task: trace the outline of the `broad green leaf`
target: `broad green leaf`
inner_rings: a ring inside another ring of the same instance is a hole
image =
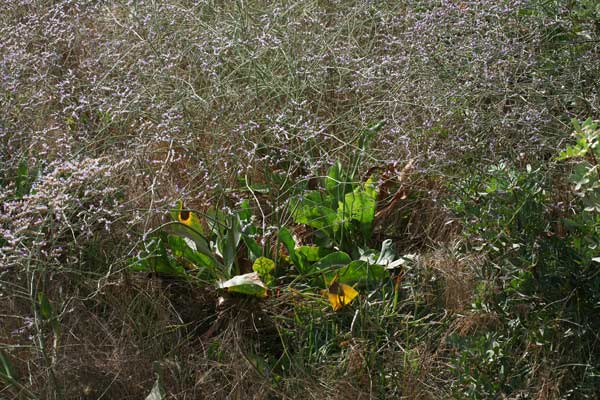
[[[150,264],[149,259],[148,261],[149,256],[137,256],[139,257],[134,257],[129,260],[128,266],[132,271],[139,272],[153,272],[153,269]]]
[[[335,211],[331,208],[319,205],[313,205],[305,204],[296,210],[294,216],[295,222],[299,224],[303,224],[322,231],[331,236],[338,231],[339,227],[341,221]]]
[[[333,271],[329,271],[325,273],[325,277],[328,282],[334,279],[337,274],[338,277],[338,282],[348,284],[375,282],[381,281],[388,278],[389,274],[383,266],[379,265],[373,265],[361,260],[355,260],[340,269]]]
[[[140,255],[130,266],[131,270],[142,272],[153,272],[176,277],[188,278],[187,277],[184,267],[173,261],[167,252],[164,243],[168,241],[167,235],[163,233],[152,239],[148,246],[148,250]]]
[[[211,268],[216,265],[216,260],[211,256],[198,251],[191,247],[185,239],[181,237],[173,235],[168,235],[168,244],[172,251],[174,256],[186,258],[186,259],[194,264],[198,267],[204,267]],[[191,244],[193,245],[196,243],[192,241]]]
[[[272,260],[266,257],[259,257],[253,264],[253,271],[257,272],[260,276],[263,273],[270,273],[275,270],[275,262]]]
[[[230,274],[233,264],[234,266],[235,259],[237,252],[238,246],[241,239],[241,227],[239,218],[236,214],[228,218],[228,227],[227,231],[226,240],[222,244],[222,253],[225,265]]]
[[[252,267],[253,271],[257,272],[260,278],[264,280],[267,285],[271,285],[273,282],[273,278],[272,273],[275,269],[276,266],[274,261],[266,257],[259,257],[254,263]]]
[[[174,222],[176,223],[171,223],[165,226],[165,230],[169,232],[173,233],[179,236],[186,237],[192,240],[195,244],[196,248],[195,250],[204,254],[214,259],[214,252],[210,248],[209,242],[204,236],[194,229],[190,227],[180,223]],[[215,259],[214,261],[218,264],[220,264]]]
[[[227,281],[218,283],[218,288],[223,289],[229,292],[255,296],[258,297],[266,297],[267,293],[267,288],[260,278],[257,272],[254,272],[241,275],[238,275]]]
[[[293,252],[295,255],[295,242],[291,234],[287,228],[282,228],[279,230],[278,237],[279,239],[284,245],[290,254],[290,256]]]
[[[364,184],[364,190],[366,194],[374,200],[376,201],[378,196],[378,189],[376,184],[374,181],[373,176],[370,176]]]
[[[154,272],[175,277],[188,278],[184,267],[174,262],[169,261],[163,262],[164,259],[162,257],[154,263]]]
[[[365,240],[369,239],[372,231],[372,227],[375,214],[376,204],[376,200],[371,193],[356,190],[346,195],[344,201],[339,203],[338,208],[338,215],[346,221],[351,220],[356,220],[359,224],[362,235]]]
[[[246,222],[251,220],[252,215],[252,211],[248,200],[244,199],[241,204],[238,213],[240,220]]]
[[[38,303],[39,307],[40,315],[44,320],[50,320],[54,315],[54,313],[51,305],[46,295],[42,292],[38,292],[37,299],[38,297]]]
[[[346,252],[339,251],[327,255],[311,266],[313,270],[336,270],[348,264],[352,261],[350,256]],[[335,272],[332,273],[335,275]]]
[[[333,209],[337,206],[338,202],[342,200],[347,193],[353,191],[353,184],[349,180],[348,176],[344,173],[343,168],[340,162],[336,161],[329,169],[325,181],[325,188],[328,194],[328,195],[322,198],[320,204],[328,208]]]
[[[335,191],[339,186],[345,179],[343,175],[341,163],[337,160],[329,169],[327,175],[325,179],[325,188],[329,193],[335,194]]]
[[[331,236],[338,229],[340,221],[335,210],[331,208],[331,203],[335,204],[335,200],[333,196],[325,196],[317,191],[311,191],[304,194],[302,198],[295,204],[293,215],[295,222],[299,224],[304,224],[316,229],[322,230]]]
[[[253,261],[262,256],[263,250],[261,246],[256,241],[252,236],[258,232],[257,228],[251,223],[252,217],[252,211],[248,200],[244,200],[241,205],[238,214],[240,223],[243,227],[241,235],[241,238],[249,252],[249,258]]]
[[[331,253],[333,251],[323,247],[317,246],[300,246],[295,249],[297,253],[303,257],[307,262],[312,263],[316,262]]]
[[[568,145],[566,150],[561,152],[559,158],[558,156],[558,160],[562,161],[567,159],[574,158],[584,157],[588,151],[588,147],[579,145],[573,146]]]
[[[251,260],[255,260],[258,258],[262,256],[262,248],[256,241],[256,240],[251,237],[247,235],[242,235],[242,239],[244,243],[248,249],[250,258]]]
[[[278,237],[279,239],[284,245],[289,254],[290,258],[292,262],[296,267],[300,273],[306,273],[306,265],[303,260],[295,250],[295,242],[291,234],[287,228],[282,228],[279,230]]]
[[[130,269],[137,272],[159,272],[164,273],[168,275],[178,276],[179,274],[173,272],[173,269],[170,265],[169,261],[164,259],[161,255],[146,255],[133,260],[129,266]]]

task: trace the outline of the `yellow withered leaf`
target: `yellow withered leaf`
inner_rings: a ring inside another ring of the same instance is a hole
[[[337,276],[331,283],[328,289],[323,291],[323,294],[327,295],[330,302],[334,311],[338,311],[346,305],[349,304],[358,296],[359,292],[352,287],[348,285],[341,283],[337,283]]]
[[[177,220],[181,223],[195,230],[199,233],[203,233],[203,229],[200,220],[196,214],[188,210],[184,210],[180,208],[177,213]]]

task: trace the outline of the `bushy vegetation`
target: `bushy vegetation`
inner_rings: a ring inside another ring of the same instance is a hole
[[[418,399],[595,399],[600,391],[600,128],[600,6],[593,0],[370,1],[284,2],[9,0],[0,4],[0,399],[395,398]]]

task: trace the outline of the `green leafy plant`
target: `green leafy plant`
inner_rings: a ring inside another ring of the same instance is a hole
[[[335,247],[350,252],[355,252],[360,248],[366,248],[371,237],[377,198],[377,190],[371,177],[364,183],[353,182],[351,176],[343,170],[341,164],[337,161],[329,170],[324,182],[324,190],[312,190],[305,193],[294,203],[293,208],[294,221],[299,224],[304,224],[316,230],[316,242],[323,247]]]
[[[381,281],[389,276],[387,269],[392,269],[401,264],[396,258],[391,249],[391,241],[385,241],[380,252],[372,250],[354,259],[347,253],[343,251],[337,251],[317,246],[295,246],[295,242],[288,229],[284,228],[279,231],[279,237],[289,253],[292,264],[296,266],[301,275],[308,277],[313,276],[321,276],[326,281],[331,281],[336,275],[341,283],[352,284],[360,282],[368,282]]]
[[[252,236],[259,230],[251,223],[251,213],[248,203],[244,202],[237,213],[227,214],[213,210],[206,215],[208,229],[204,227],[198,214],[191,210],[185,209],[181,200],[170,214],[173,221],[157,231],[146,244],[146,249],[132,262],[131,267],[134,271],[154,272],[186,280],[215,283],[218,288],[226,291],[262,297],[266,295],[268,289],[261,277],[273,282],[272,273],[274,269],[266,260],[270,260],[262,255],[263,251]],[[241,262],[254,262],[254,271],[243,273]],[[238,256],[243,242],[247,248],[247,258],[240,260]]]
[[[390,271],[403,265],[407,259],[403,257],[397,257],[392,248],[392,241],[388,239],[383,242],[379,251],[369,249],[361,252],[356,259],[344,251],[336,251],[332,249],[313,245],[297,246],[288,228],[282,228],[279,232],[279,238],[288,252],[291,263],[298,269],[299,276],[296,280],[305,281],[312,287],[326,288],[325,295],[329,298],[334,310],[338,310],[348,302],[344,303],[343,299],[349,296],[348,293],[352,293],[351,299],[356,296],[354,287],[368,288],[373,286],[377,286],[390,279]],[[331,288],[333,282],[341,289],[339,293]]]
[[[567,147],[556,160],[560,162],[522,168],[506,163],[499,164],[480,174],[474,174],[460,182],[455,191],[457,195],[450,206],[463,220],[463,232],[471,249],[485,254],[487,260],[477,271],[480,289],[473,301],[473,312],[495,316],[497,321],[492,330],[486,326],[455,344],[459,351],[451,364],[460,376],[461,385],[457,389],[463,397],[481,398],[514,392],[527,381],[506,375],[505,357],[510,358],[532,347],[539,348],[538,355],[547,365],[568,363],[577,359],[586,359],[591,368],[562,368],[565,381],[585,383],[571,383],[574,393],[586,397],[595,386],[597,358],[590,349],[597,349],[596,327],[600,324],[597,315],[600,308],[600,282],[598,248],[600,241],[600,221],[597,208],[598,173],[596,158],[598,154],[598,127],[591,119],[580,124],[575,121],[575,143]],[[567,345],[570,351],[557,358],[549,349]],[[515,355],[506,354],[489,362],[488,354],[494,354],[497,348]],[[520,360],[522,369],[528,371],[535,360]],[[572,162],[572,174],[565,174],[566,161]],[[554,197],[557,191],[556,184],[564,194],[559,201]]]
[[[573,145],[568,145],[566,149],[560,153],[558,160],[562,161],[571,160],[575,160],[576,162],[573,172],[570,177],[574,192],[581,200],[585,207],[584,212],[600,212],[600,166],[597,159],[600,158],[600,130],[597,123],[590,119],[588,119],[581,124],[576,120],[572,120],[576,131],[572,134],[577,142]]]
[[[367,248],[372,234],[378,191],[372,176],[364,182],[359,182],[357,178],[357,172],[362,164],[365,152],[369,144],[375,135],[383,126],[383,121],[361,132],[358,138],[358,142],[346,169],[340,161],[335,162],[328,170],[320,189],[307,191],[292,202],[293,218],[296,223],[303,224],[315,229],[315,240],[320,247],[335,247],[343,251],[356,255],[359,248]]]
[[[573,212],[563,222],[568,232],[567,243],[574,256],[575,263],[578,267],[574,272],[579,287],[585,294],[585,303],[596,309],[600,309],[600,245],[600,166],[597,161],[600,156],[600,130],[598,124],[590,118],[581,123],[573,119],[574,130],[573,135],[576,141],[574,145],[570,145],[558,156],[560,161],[574,161],[574,165],[570,180],[572,191],[575,196],[572,206]]]
[[[452,367],[452,371],[458,379],[453,383],[453,391],[457,398],[470,398],[474,399],[487,398],[492,398],[499,393],[505,393],[511,391],[509,379],[513,377],[518,379],[519,375],[511,374],[508,362],[509,358],[507,353],[510,349],[510,341],[502,335],[493,332],[465,337],[453,335],[448,340],[457,350],[456,362]]]
[[[133,269],[139,271],[152,271],[187,280],[196,280],[214,282],[218,288],[230,292],[265,297],[269,286],[274,285],[277,268],[276,262],[291,263],[299,274],[299,280],[305,282],[312,288],[327,288],[333,297],[338,296],[336,304],[332,304],[336,310],[347,304],[342,298],[355,298],[357,294],[351,285],[366,286],[389,278],[388,270],[400,265],[395,258],[390,241],[384,241],[380,251],[369,248],[373,227],[378,192],[372,176],[364,182],[356,182],[355,176],[367,145],[383,124],[378,124],[363,132],[358,138],[358,150],[349,169],[344,169],[339,161],[329,169],[321,190],[310,190],[292,201],[292,214],[296,223],[306,225],[315,229],[315,244],[297,246],[291,232],[285,226],[279,229],[277,239],[287,251],[287,256],[276,251],[275,261],[267,257],[268,249],[261,247],[254,238],[263,232],[254,225],[249,203],[244,200],[238,212],[227,214],[212,209],[205,214],[203,223],[198,213],[185,209],[180,201],[171,212],[172,222],[157,231],[146,244],[146,248],[132,264]],[[346,294],[332,291],[333,282],[346,290]],[[246,189],[254,193],[258,190],[249,185],[246,178]],[[252,272],[242,270],[243,264],[252,266]],[[239,257],[242,247],[245,251],[243,259]]]

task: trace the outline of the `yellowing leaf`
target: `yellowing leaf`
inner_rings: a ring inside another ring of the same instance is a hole
[[[201,224],[199,219],[197,215],[194,213],[190,211],[186,210],[180,210],[178,213],[178,221],[184,224],[201,232],[202,232]]]
[[[359,292],[352,287],[348,285],[341,283],[337,283],[337,276],[332,282],[327,290],[322,291],[328,298],[331,304],[334,311],[338,311],[346,305],[349,304],[358,296]]]
[[[189,210],[185,209],[182,201],[178,201],[176,208],[171,211],[173,219],[191,228],[199,234],[204,234],[204,229],[202,225],[201,221],[197,214]]]

